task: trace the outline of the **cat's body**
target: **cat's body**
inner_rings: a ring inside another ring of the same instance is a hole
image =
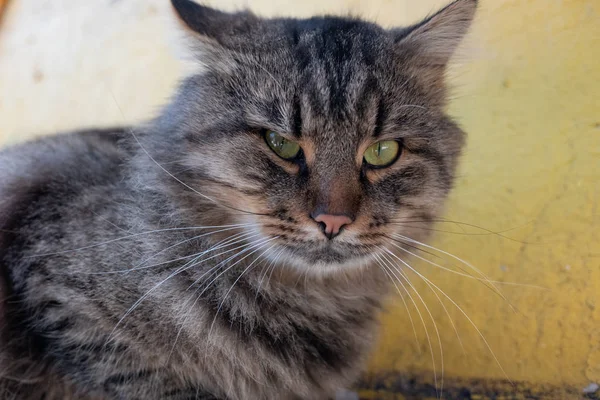
[[[376,335],[377,318],[387,293],[389,276],[369,255],[381,252],[397,230],[419,240],[437,212],[450,187],[463,133],[441,112],[446,99],[441,75],[450,50],[429,49],[433,58],[416,64],[419,34],[427,36],[447,19],[459,27],[441,37],[458,43],[473,14],[474,1],[461,0],[423,24],[397,33],[399,42],[411,39],[397,51],[410,62],[396,74],[385,69],[394,66],[393,43],[380,28],[350,19],[319,19],[303,22],[275,20],[268,25],[250,14],[230,15],[195,6],[185,1],[174,1],[183,21],[202,36],[202,54],[219,66],[215,70],[188,79],[171,105],[154,122],[138,128],[83,132],[47,138],[0,152],[0,279],[2,338],[0,350],[0,397],[10,399],[237,399],[325,399],[356,378]],[[376,136],[396,138],[407,149],[384,170],[361,166],[361,153],[355,170],[356,153],[374,132]],[[276,157],[254,132],[258,126],[294,133],[302,148],[302,158],[289,162]],[[266,24],[260,35],[272,39],[279,32],[296,46],[266,47],[258,40],[242,52],[237,51],[236,31],[252,39],[259,24]],[[232,17],[227,29],[211,32],[203,13],[216,23]],[[394,225],[398,218],[419,218],[408,229]],[[431,88],[414,76],[420,67]],[[331,228],[342,214],[345,226]],[[378,47],[375,39],[388,41]],[[413,130],[408,135],[401,123]]]
[[[3,182],[3,187],[16,194],[11,223],[3,227],[10,232],[4,235],[5,262],[20,266],[12,271],[7,312],[11,346],[29,357],[20,361],[35,365],[47,365],[82,382],[85,389],[124,399],[194,398],[197,390],[240,399],[279,398],[320,398],[335,391],[340,382],[350,383],[371,341],[384,285],[371,275],[354,280],[325,279],[318,285],[273,272],[269,279],[263,278],[264,267],[245,273],[226,298],[234,301],[221,303],[225,293],[250,262],[245,260],[216,280],[198,299],[200,285],[188,289],[208,268],[199,268],[175,276],[154,292],[121,322],[119,330],[113,331],[130,306],[181,265],[181,261],[152,267],[150,279],[148,269],[124,273],[101,273],[156,264],[207,250],[211,244],[202,238],[192,239],[208,231],[200,229],[165,231],[166,227],[184,227],[181,223],[161,221],[165,215],[177,221],[177,210],[158,188],[134,187],[128,172],[131,155],[114,141],[110,132],[94,132],[55,137],[13,150],[3,158],[15,159],[19,171],[28,171],[41,179],[19,178]],[[31,386],[13,382],[13,389],[26,399],[28,389],[39,391],[63,382],[47,380]],[[56,166],[44,161],[43,157],[58,150],[69,149]],[[77,160],[91,157],[91,148],[97,162],[80,165]],[[169,245],[192,240],[148,259]],[[114,134],[132,142],[125,130]],[[212,266],[232,253],[211,259]],[[60,249],[80,249],[50,255]],[[35,369],[26,379],[38,379]],[[212,330],[197,330],[198,326],[212,326]],[[80,248],[114,240],[110,244]],[[129,237],[131,232],[142,233],[160,231]],[[161,388],[150,384],[158,378]],[[176,302],[172,297],[175,292],[181,297]],[[37,157],[28,152],[35,148]],[[230,388],[226,394],[219,388]]]

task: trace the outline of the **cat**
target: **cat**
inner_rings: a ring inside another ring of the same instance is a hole
[[[0,395],[2,399],[233,399],[328,399],[357,379],[377,335],[379,315],[390,291],[395,266],[405,255],[394,244],[412,245],[426,239],[427,228],[440,213],[452,184],[466,133],[444,112],[448,95],[444,77],[447,64],[469,28],[477,7],[477,0],[457,0],[414,26],[387,30],[361,19],[329,16],[306,19],[263,19],[249,12],[226,13],[185,0],[171,0],[202,70],[183,80],[175,96],[153,121],[134,127],[82,131],[48,137],[5,149],[0,154],[0,327]]]

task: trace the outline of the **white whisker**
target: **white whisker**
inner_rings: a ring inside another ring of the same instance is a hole
[[[440,249],[433,246],[428,245],[418,241],[400,234],[393,235],[402,239],[419,245],[432,250],[437,251],[454,259],[462,263],[480,275],[487,283],[491,285],[502,299],[506,301],[511,309],[516,312],[516,310],[514,307],[502,292],[490,281],[489,277],[480,270],[471,264],[457,256],[454,255],[446,251]]]
[[[256,250],[247,255],[230,266],[221,272],[210,282],[207,285],[200,294],[200,296],[209,288],[211,284],[215,282],[218,278],[235,266],[237,264],[254,253],[259,250]],[[263,240],[256,244],[248,248],[243,250],[240,254],[247,251],[255,248],[278,238],[278,236],[272,238]]]
[[[194,281],[192,284],[190,284],[186,290],[187,291],[200,282],[205,275],[216,267],[220,266],[225,264],[232,259],[252,248],[252,246],[265,239],[259,239],[249,243],[245,243],[245,244],[229,250],[212,256],[207,259],[201,261],[204,262],[209,259],[211,259],[223,254],[228,253],[234,250],[241,249],[241,251],[229,257],[222,261],[221,261]],[[250,237],[260,236],[262,234],[256,233]],[[244,239],[247,240],[248,238]]]
[[[382,259],[382,265],[395,277],[397,282],[402,286],[405,291],[409,296],[410,299],[418,313],[420,319],[424,328],[431,355],[435,386],[437,391],[438,386],[437,371],[435,356],[431,339],[427,325],[424,318],[414,299],[407,289],[400,278],[390,267],[389,261],[382,257],[385,255],[381,253]],[[416,289],[413,289],[418,296]]]
[[[256,303],[258,296],[264,280],[266,278],[267,274],[271,268],[275,268],[276,263],[278,262],[279,258],[283,253],[286,250],[282,248],[273,258],[269,264],[267,266],[259,282],[255,297],[255,303]]]
[[[404,278],[406,282],[413,290],[425,308],[433,324],[436,335],[438,340],[438,344],[440,348],[441,373],[440,390],[440,398],[443,390],[444,376],[444,366],[443,347],[437,324],[434,317],[426,303],[415,287],[412,283],[407,275],[396,265],[394,265],[393,260],[388,258],[385,254],[383,254],[384,258],[388,260],[390,267],[395,270]],[[385,249],[384,250],[389,252],[389,250]],[[436,383],[436,390],[437,388],[437,381]]]
[[[403,303],[409,317],[412,328],[419,353],[421,353],[421,349],[419,345],[418,335],[417,334],[416,329],[411,313],[402,293],[396,283],[386,269],[382,268],[384,272],[390,279],[392,283],[395,287]],[[381,262],[382,263],[377,254],[372,254],[376,259],[377,263],[381,266]],[[404,288],[405,292],[408,294],[405,288]]]
[[[195,230],[204,229],[221,228],[228,227],[235,227],[243,224],[238,224],[234,225],[212,226],[183,227],[175,228],[168,228],[149,231],[138,233],[133,234],[102,242],[94,244],[73,249],[65,250],[57,252],[37,254],[25,258],[32,258],[56,255],[79,251],[97,247],[117,242],[123,240],[141,236],[150,234],[159,233],[169,232],[174,231]]]
[[[407,253],[415,257],[445,271],[461,276],[472,279],[482,282],[487,282],[485,279],[479,278],[469,274],[465,273],[458,272],[446,267],[444,267],[430,260],[416,254],[400,246],[394,242],[388,242],[402,251]],[[534,289],[550,290],[540,286],[528,284],[523,284],[514,282],[510,282],[493,280],[489,280],[489,282],[497,284],[536,288]]]
[[[259,234],[252,232],[246,232],[234,235],[233,235],[224,240],[222,240],[216,243],[210,249],[197,253],[153,264],[134,268],[130,268],[117,270],[88,273],[90,275],[98,275],[111,274],[128,273],[130,272],[148,269],[178,261],[184,260],[200,256],[204,254],[209,251],[213,251],[231,245],[236,244],[244,240],[249,236],[256,236]],[[232,244],[231,241],[235,241]]]
[[[236,265],[255,252],[255,251],[237,261],[222,272],[206,285],[206,286],[197,296],[195,295],[201,287],[197,288],[194,293],[195,299],[179,329],[170,353],[169,358],[174,350],[176,344],[187,322],[193,309],[204,293],[218,278]],[[194,285],[204,276],[211,271],[216,271],[217,271],[219,267],[231,259],[236,257],[253,248],[264,245],[270,241],[279,238],[275,237],[273,238],[264,240],[264,239],[253,242],[253,245],[232,256],[212,267],[193,283],[188,289]],[[209,275],[210,277],[214,272]],[[260,250],[260,248],[256,251]]]
[[[435,290],[431,286],[427,281],[424,281],[428,286],[439,302],[447,316],[451,324],[456,335],[463,352],[466,353],[463,342],[455,325],[454,321],[451,316],[445,305]],[[392,252],[388,251],[388,252],[401,262],[412,270],[415,270],[408,263],[401,259]]]
[[[275,246],[273,245],[272,245],[263,252],[259,255],[247,266],[233,283],[229,289],[225,294],[223,298],[218,307],[210,327],[208,335],[208,338],[210,338],[212,331],[218,315],[227,298],[229,294],[233,289],[236,284],[247,271],[265,254],[272,248]],[[232,265],[233,266],[240,262],[245,258],[246,258],[265,247],[267,243],[263,244],[260,247]],[[276,239],[276,237],[272,239]]]
[[[218,205],[220,204],[215,200],[210,197],[203,194],[198,191],[182,181],[170,172],[154,159],[154,158],[146,149],[141,143],[133,129],[130,129],[129,131],[134,139],[142,150],[149,158],[153,162],[163,171],[172,178],[179,183],[188,189],[202,197],[214,203]]]
[[[409,268],[422,279],[432,285],[436,289],[445,297],[461,312],[474,328],[483,341],[493,357],[495,361],[508,381],[513,384],[512,380],[508,376],[495,354],[492,349],[485,337],[481,332],[477,326],[461,307],[452,299],[440,288],[434,283],[425,277],[409,265],[405,263],[405,265]],[[389,250],[386,250],[392,254]]]
[[[419,105],[408,104],[404,104],[404,105],[395,106],[398,108],[417,108],[425,110],[427,110],[427,108],[423,106]]]
[[[115,326],[115,327],[109,336],[110,339],[118,327],[126,317],[154,291],[163,284],[173,277],[186,270],[198,265],[197,261],[199,257],[186,263],[175,271],[173,272],[164,279],[154,286],[138,299],[119,320]],[[235,250],[236,248],[218,254],[208,258],[202,261],[206,261],[219,255]],[[200,253],[205,254],[212,250],[212,248]]]
[[[170,358],[175,348],[177,342],[190,316],[190,315],[201,296],[200,295],[196,296],[195,295],[199,289],[198,287],[193,295],[195,299],[185,316],[184,320],[179,328],[171,350],[167,359],[171,359]],[[233,257],[236,257],[240,253],[236,253],[234,256],[230,257],[225,260],[218,263],[212,267],[204,273],[193,283],[185,290],[188,290],[199,281],[203,277],[207,275],[212,276],[220,267],[222,265]],[[237,247],[236,249],[246,247],[252,243]],[[224,254],[228,252],[224,252],[217,254],[220,255]],[[189,298],[184,304],[189,301]],[[234,248],[230,250],[235,250]]]
[[[255,226],[259,226],[256,224],[245,224],[238,227],[232,227],[228,228],[220,229],[216,231],[206,233],[199,235],[183,240],[165,248],[158,252],[146,258],[134,266],[137,267],[141,266],[148,261],[153,258],[171,249],[186,243],[208,236],[218,233],[220,233],[236,229],[242,229],[248,227]]]

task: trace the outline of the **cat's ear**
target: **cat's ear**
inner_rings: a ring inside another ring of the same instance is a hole
[[[171,0],[174,9],[183,26],[189,30],[195,38],[208,44],[219,45],[226,47],[237,39],[254,28],[259,19],[249,12],[228,13],[205,6],[201,5],[190,0]]]
[[[477,8],[477,0],[456,0],[433,15],[419,23],[409,27],[391,30],[398,50],[404,54],[409,53],[412,58],[416,58],[422,66],[439,67],[445,67],[470,27]]]

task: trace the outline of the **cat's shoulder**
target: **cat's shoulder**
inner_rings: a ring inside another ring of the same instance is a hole
[[[4,179],[0,178],[0,184],[19,176],[29,176],[40,173],[66,171],[65,168],[76,165],[80,168],[87,169],[104,164],[119,156],[124,150],[119,144],[126,135],[127,131],[125,128],[116,128],[112,129],[103,129],[85,130],[48,136],[27,142],[10,146],[0,150],[0,169]]]
[[[50,136],[24,143],[10,146],[0,151],[0,231],[6,230],[15,217],[41,196],[55,197],[58,202],[62,194],[80,192],[90,186],[106,184],[119,178],[123,164],[128,157],[129,151],[124,142],[127,132],[126,128],[88,130]]]
[[[94,185],[101,185],[119,178],[119,171],[130,152],[124,140],[128,135],[127,129],[123,128],[116,129],[88,130],[50,136],[24,143],[6,147],[0,151],[0,339],[3,335],[5,302],[9,292],[7,262],[6,258],[8,249],[11,245],[18,242],[17,235],[25,220],[33,214],[49,215],[67,202],[68,193],[82,192]],[[2,347],[0,342],[0,365],[3,361]],[[0,377],[0,398],[3,391],[2,381]]]

